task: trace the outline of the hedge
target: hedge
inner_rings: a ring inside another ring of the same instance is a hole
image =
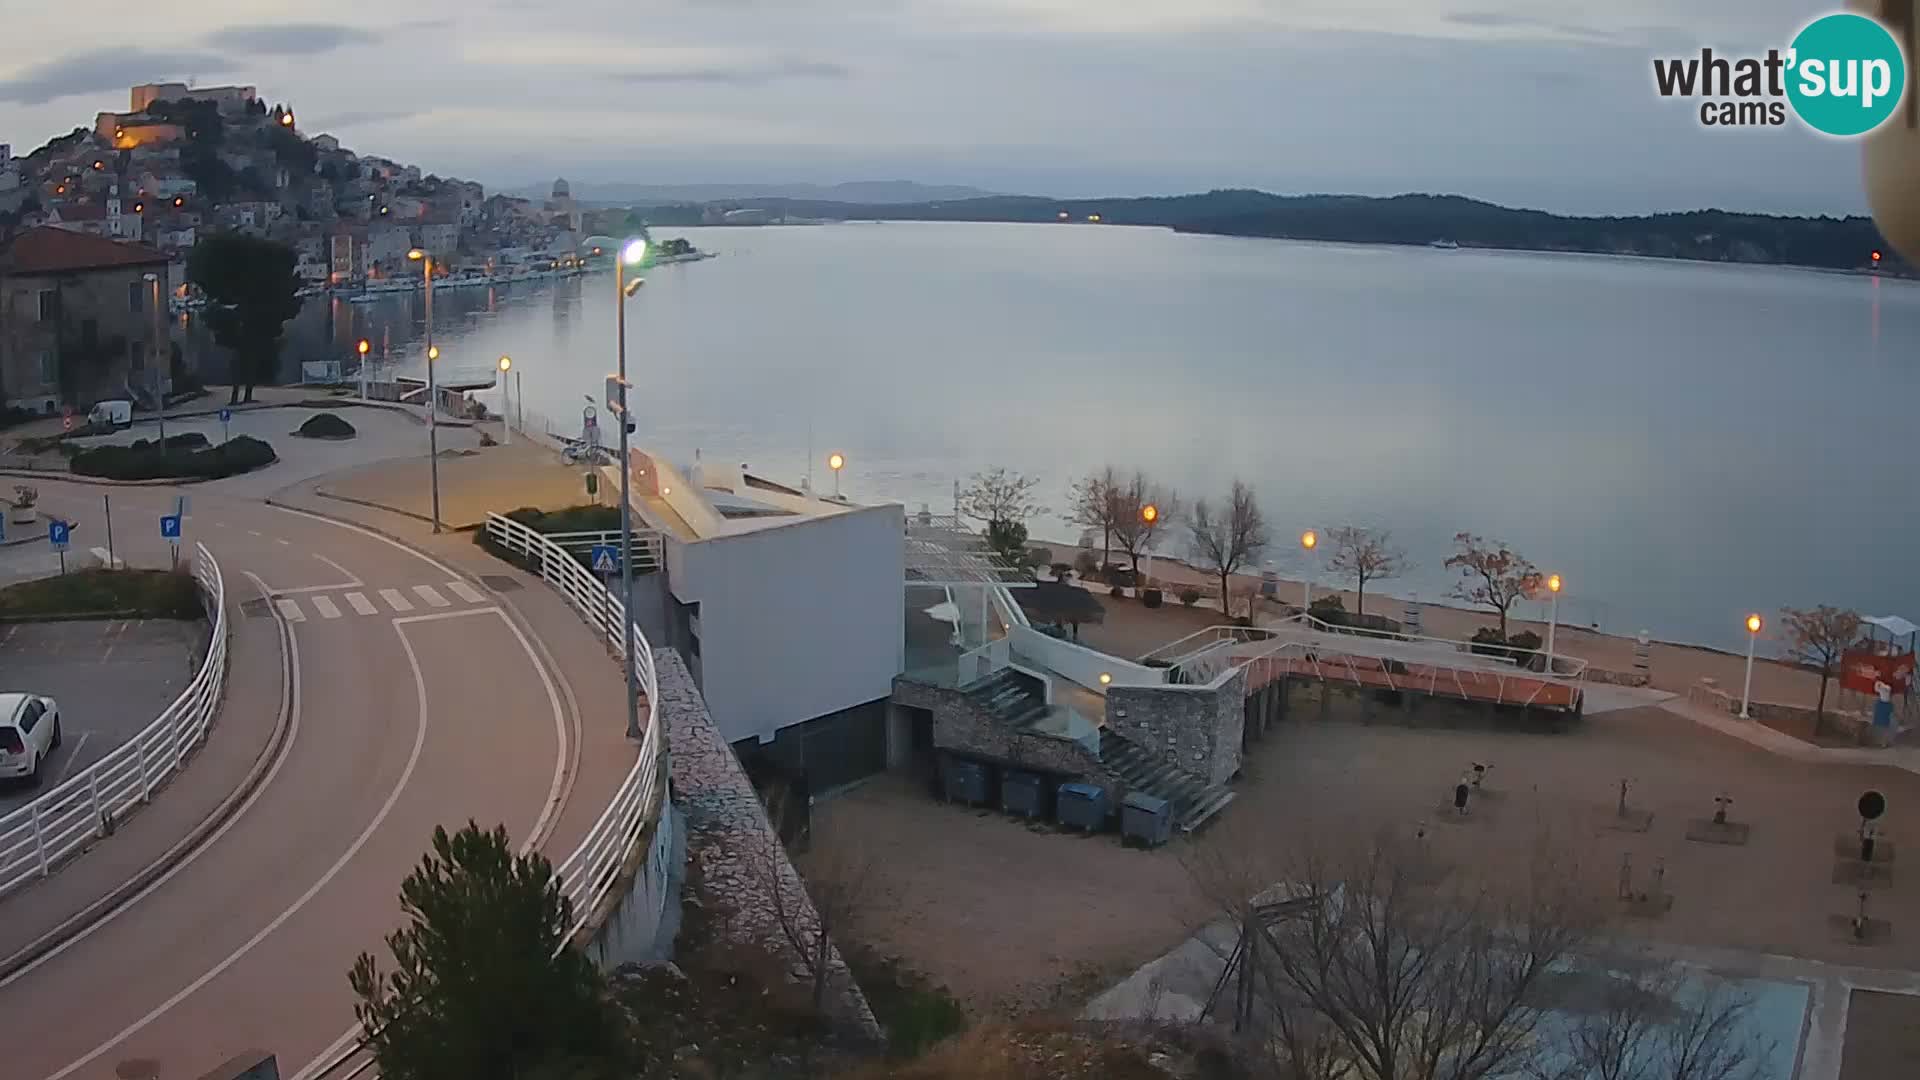
[[[107,445],[81,451],[73,457],[71,467],[75,474],[125,481],[167,479],[217,479],[258,469],[276,461],[278,457],[269,443],[246,436],[240,436],[218,446],[195,450],[185,448],[161,447],[151,440],[140,440],[130,445]]]
[[[89,569],[20,583],[0,590],[0,617],[22,618],[95,614],[177,619],[198,619],[206,615],[198,589],[190,573],[159,570],[121,570]]]
[[[293,433],[300,437],[327,439],[345,439],[354,437],[357,433],[353,425],[342,417],[331,413],[320,413],[310,417]]]

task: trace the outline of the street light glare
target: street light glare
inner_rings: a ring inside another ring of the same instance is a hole
[[[628,265],[635,265],[643,261],[647,248],[647,240],[636,238],[626,242],[620,252],[621,261]]]
[[[1102,685],[1109,685],[1112,681],[1112,675],[1106,671],[1099,674],[1099,680]]]
[[[1562,588],[1562,578],[1557,574],[1551,574],[1547,580],[1547,588],[1554,593],[1558,593]]]
[[[498,365],[500,371],[504,372],[509,371],[513,363],[510,356],[503,355],[499,358]]]
[[[428,350],[428,359],[431,361],[439,359],[440,352],[437,346],[430,346]]]
[[[835,453],[830,455],[828,462],[830,469],[837,471],[844,467],[845,461],[844,457],[840,453]]]
[[[1146,523],[1151,524],[1158,520],[1159,512],[1156,505],[1149,504],[1142,508],[1141,514],[1142,520]]]
[[[1746,627],[1751,634],[1757,634],[1761,631],[1763,624],[1761,616],[1756,613],[1748,616],[1746,620]]]
[[[357,345],[357,350],[360,355],[365,356],[370,350],[370,342],[365,339],[360,339]]]
[[[422,249],[414,248],[407,253],[407,258],[412,261],[421,261],[426,257],[426,253]]]
[[[1303,548],[1310,551],[1317,546],[1318,540],[1317,533],[1313,530],[1306,530],[1301,536],[1301,544]]]

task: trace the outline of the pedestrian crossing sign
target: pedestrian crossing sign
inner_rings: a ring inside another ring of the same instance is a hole
[[[590,554],[590,563],[593,570],[598,573],[611,573],[619,570],[619,562],[615,546],[611,545],[593,545]]]

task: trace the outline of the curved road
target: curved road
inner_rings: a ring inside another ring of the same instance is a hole
[[[387,959],[381,937],[400,924],[397,886],[424,853],[435,825],[504,823],[517,842],[543,843],[568,792],[578,753],[577,723],[539,650],[495,596],[433,557],[357,528],[255,502],[194,493],[187,538],[207,543],[225,572],[235,634],[278,633],[283,648],[282,694],[288,733],[259,788],[205,844],[109,918],[0,984],[0,1014],[10,1035],[0,1072],[11,1078],[112,1078],[124,1061],[153,1061],[164,1079],[193,1078],[250,1047],[273,1051],[289,1078],[334,1045],[353,1023],[346,968],[366,948]],[[172,491],[113,491],[117,553],[135,565],[157,565],[164,554],[155,519],[171,505]],[[99,488],[42,484],[42,508],[81,520],[74,544],[81,550],[104,541],[86,508],[100,506]],[[59,888],[59,874],[34,888]],[[176,783],[193,783],[192,763]]]

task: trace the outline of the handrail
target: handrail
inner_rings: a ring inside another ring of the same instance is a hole
[[[193,573],[214,622],[207,654],[193,679],[175,700],[133,738],[31,802],[0,817],[0,896],[49,874],[57,863],[113,830],[160,786],[206,735],[223,691],[229,632],[222,571],[204,544],[196,544]]]

